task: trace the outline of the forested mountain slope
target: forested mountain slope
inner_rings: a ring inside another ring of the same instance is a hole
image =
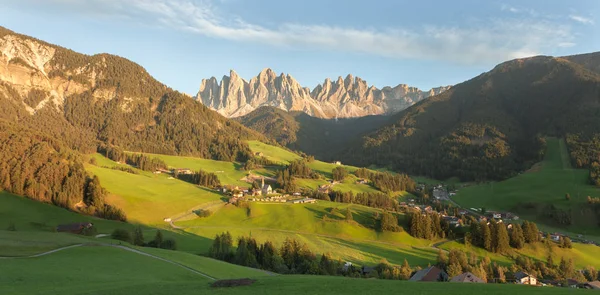
[[[360,165],[375,164],[413,173],[440,178],[458,176],[463,180],[483,180],[508,178],[541,159],[544,145],[543,136],[565,136],[569,134],[581,134],[584,138],[600,131],[600,75],[592,71],[598,63],[600,55],[596,54],[559,58],[543,56],[508,61],[497,66],[491,71],[460,84],[441,94],[427,99],[392,117],[388,125],[364,137],[360,143],[347,149],[343,157],[345,161]]]
[[[94,151],[98,143],[120,146],[128,150],[170,154],[181,154],[227,160],[246,157],[249,150],[243,139],[255,139],[264,140],[263,136],[244,127],[236,122],[226,119],[185,95],[173,90],[158,82],[140,66],[126,59],[109,54],[85,55],[1,28],[0,33],[0,94],[3,106],[0,116],[10,121],[27,122],[29,127],[53,135],[75,149],[86,152]]]
[[[220,115],[185,95],[169,88],[157,81],[140,66],[126,59],[109,54],[85,55],[26,36],[18,34],[0,27],[0,190],[5,190],[40,201],[107,218],[125,220],[124,213],[105,202],[106,191],[102,188],[98,178],[88,176],[84,168],[83,154],[114,146],[131,151],[189,155],[229,161],[245,160],[252,154],[245,140],[252,139],[267,141],[264,136]]]
[[[236,119],[244,125],[276,141],[280,144],[294,150],[298,150],[317,157],[322,160],[328,161],[339,160],[339,153],[351,143],[359,141],[364,134],[371,132],[382,126],[389,120],[389,116],[367,116],[356,118],[332,119],[326,119],[314,117],[302,112],[288,112],[275,107],[260,107],[252,112]]]

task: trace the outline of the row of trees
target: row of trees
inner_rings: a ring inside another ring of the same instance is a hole
[[[175,175],[178,179],[198,185],[211,188],[215,188],[221,185],[221,183],[216,174],[208,172],[202,170],[198,170],[190,174],[180,174],[176,173]]]
[[[268,241],[261,244],[251,237],[240,237],[237,241],[237,246],[234,250],[234,242],[230,233],[226,232],[216,236],[209,251],[209,256],[224,261],[250,267],[263,269],[283,274],[343,275],[344,273],[342,261],[332,259],[330,255],[324,254],[319,257],[312,252],[306,244],[302,244],[295,240],[287,238],[280,249],[276,248],[272,242]]]
[[[157,230],[153,240],[146,242],[143,233],[143,229],[138,225],[131,234],[127,229],[115,229],[111,234],[111,238],[117,240],[123,241],[132,244],[136,246],[147,247],[159,248],[171,250],[177,250],[177,244],[175,240],[171,238],[164,238],[162,232],[159,230]]]
[[[155,171],[159,169],[167,169],[168,165],[162,160],[158,158],[152,157],[147,156],[142,154],[136,154],[128,153],[124,152],[121,148],[113,146],[102,146],[99,148],[99,152],[103,153],[106,157],[114,161],[126,163],[133,166],[145,171]]]
[[[437,238],[445,238],[449,230],[449,226],[448,223],[441,219],[439,214],[435,213],[429,214],[430,213],[412,212],[409,216],[409,233],[414,237],[431,240]]]
[[[295,182],[295,178],[303,178],[318,179],[322,177],[319,173],[313,171],[307,164],[307,159],[302,159],[292,161],[288,166],[281,170],[277,171],[276,177],[278,185],[285,191],[291,193],[296,192],[297,188]]]
[[[370,180],[373,186],[378,189],[384,192],[388,192],[407,191],[411,192],[415,191],[416,183],[408,175],[404,174],[394,174],[387,172],[373,172],[365,168],[361,168],[355,171],[355,175],[360,178],[362,178]]]
[[[354,194],[353,192],[349,191],[345,192],[337,191],[332,191],[328,193],[315,191],[311,191],[308,195],[313,198],[323,200],[341,203],[357,204],[369,207],[382,209],[392,211],[399,211],[399,204],[397,200],[385,194],[377,192],[366,192]]]

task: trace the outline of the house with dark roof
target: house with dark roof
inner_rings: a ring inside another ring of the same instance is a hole
[[[451,282],[470,283],[486,283],[485,281],[471,273],[472,272],[466,272],[452,278],[450,281]]]
[[[64,224],[56,226],[56,231],[59,232],[65,232],[77,234],[83,234],[85,230],[89,229],[93,227],[93,224],[88,222],[83,222],[81,223]]]
[[[537,279],[534,277],[524,272],[518,272],[514,274],[515,276],[516,282],[517,284],[532,285],[537,285]]]
[[[436,266],[432,266],[418,271],[408,280],[411,281],[433,282],[442,281],[448,281],[448,274],[444,271]]]

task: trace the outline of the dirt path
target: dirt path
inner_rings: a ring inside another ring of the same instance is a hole
[[[172,264],[204,277],[213,280],[218,280],[213,277],[177,262],[154,255],[135,249],[126,246],[101,243],[102,244],[92,243],[88,244],[77,244],[64,247],[41,253],[33,255],[28,256],[14,257],[0,257],[0,259],[23,259],[34,258],[39,257],[66,250],[78,247],[92,247],[96,246],[117,248],[123,250],[131,252],[136,254],[145,256],[165,262]]]

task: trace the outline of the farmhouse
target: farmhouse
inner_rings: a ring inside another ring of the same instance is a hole
[[[93,227],[93,224],[88,222],[85,222],[81,223],[64,224],[56,226],[56,230],[58,232],[66,232],[76,234],[82,234],[84,231]]]
[[[450,281],[451,282],[470,283],[486,283],[482,279],[476,276],[470,272],[466,272],[452,278]]]
[[[516,282],[517,284],[532,285],[537,285],[537,279],[534,277],[524,272],[516,272],[515,275]]]
[[[447,281],[448,279],[448,275],[446,272],[439,268],[435,266],[431,266],[431,267],[423,269],[415,273],[410,279],[410,281],[434,282],[441,281]]]
[[[341,161],[334,161],[333,164],[338,165],[342,165]]]

